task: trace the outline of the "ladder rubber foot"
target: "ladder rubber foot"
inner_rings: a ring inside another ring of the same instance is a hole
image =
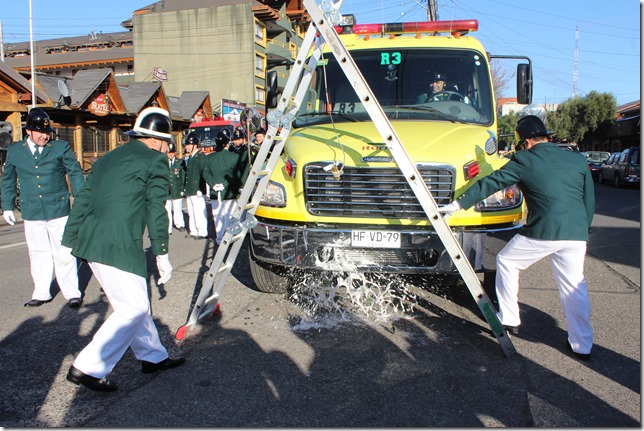
[[[220,312],[221,303],[217,303],[214,308],[213,312],[212,313],[213,316],[217,316]]]
[[[179,340],[183,340],[187,334],[188,330],[188,329],[187,325],[183,325],[177,330],[175,335],[175,339]]]

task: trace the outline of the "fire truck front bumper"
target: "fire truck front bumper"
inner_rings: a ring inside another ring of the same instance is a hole
[[[250,238],[251,250],[254,258],[267,263],[294,268],[336,271],[349,271],[412,274],[444,274],[457,273],[457,270],[438,235],[431,227],[417,228],[394,226],[378,229],[373,226],[338,226],[314,227],[292,224],[277,225],[258,219],[259,223],[250,230]],[[487,233],[503,230],[515,229],[519,226],[512,225],[487,229],[466,230],[457,228],[452,230],[475,270],[481,269]]]

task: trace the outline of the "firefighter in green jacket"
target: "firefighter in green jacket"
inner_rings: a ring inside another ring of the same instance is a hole
[[[70,195],[66,177],[68,176],[74,196],[77,196],[84,184],[82,170],[69,144],[64,141],[52,140],[53,131],[48,114],[41,108],[34,108],[29,111],[25,127],[27,138],[19,142],[9,145],[2,180],[2,204],[4,220],[11,225],[15,224],[14,205],[18,182],[20,186],[21,215],[24,222],[24,231],[29,252],[32,278],[35,286],[31,300],[23,305],[30,307],[38,307],[53,300],[50,290],[53,273],[63,294],[71,308],[79,308],[82,302],[82,296],[79,288],[76,261],[72,261],[63,266],[55,265],[55,260],[60,251],[61,240],[70,209]]]
[[[206,239],[208,234],[207,228],[208,224],[208,218],[206,206],[206,193],[207,191],[206,182],[203,176],[203,168],[205,161],[206,155],[199,151],[200,144],[198,136],[193,132],[187,136],[184,146],[186,157],[184,161],[186,168],[186,179],[184,189],[184,193],[187,202],[189,231],[187,236],[193,237],[196,240]]]
[[[166,210],[168,214],[169,222],[168,233],[172,235],[173,225],[181,232],[185,231],[185,225],[182,207],[185,181],[185,169],[183,160],[176,158],[176,145],[170,142],[167,155],[170,173],[170,190],[168,199],[166,202]]]
[[[170,358],[160,339],[150,312],[147,281],[148,273],[146,254],[143,244],[143,235],[147,230],[151,253],[155,255],[159,275],[158,284],[165,284],[170,278],[173,270],[168,257],[168,220],[165,208],[169,187],[169,175],[166,152],[168,143],[172,141],[172,124],[167,110],[151,107],[141,111],[132,130],[125,133],[137,138],[107,153],[95,163],[80,194],[76,198],[63,237],[61,251],[57,260],[63,262],[76,256],[87,260],[96,278],[105,292],[113,311],[94,335],[93,339],[77,356],[67,374],[67,380],[75,384],[81,384],[95,391],[115,391],[119,385],[107,377],[129,347],[141,364],[143,374],[162,371],[182,365],[186,360],[182,358]]]
[[[496,192],[516,183],[525,197],[528,210],[527,222],[497,256],[496,292],[499,304],[499,319],[510,333],[517,334],[521,323],[518,300],[519,284],[519,273],[541,259],[548,256],[559,291],[568,331],[567,347],[579,360],[589,360],[593,342],[593,334],[590,320],[591,308],[584,273],[584,263],[589,231],[593,218],[595,201],[593,180],[585,159],[576,153],[561,149],[554,143],[548,142],[548,136],[552,134],[540,118],[529,114],[518,121],[516,131],[518,143],[525,143],[526,149],[513,154],[512,159],[500,169],[474,183],[466,192],[453,202],[439,210],[449,216],[462,208],[467,209]]]
[[[240,163],[241,155],[229,150],[231,139],[230,132],[224,128],[216,137],[216,151],[208,155],[204,167],[204,176],[210,188],[210,196],[212,211],[216,234],[216,243],[220,244],[231,221],[239,193],[245,182],[249,172],[248,163]]]

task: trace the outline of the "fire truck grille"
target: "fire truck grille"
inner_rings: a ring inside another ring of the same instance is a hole
[[[333,217],[414,219],[423,219],[427,217],[421,206],[399,168],[395,167],[380,168],[372,167],[344,167],[342,175],[336,180],[331,172],[323,169],[330,162],[317,162],[306,165],[304,173],[305,198],[308,211],[313,215]],[[452,166],[440,164],[419,164],[417,167],[437,204],[440,208],[453,200],[455,170]]]

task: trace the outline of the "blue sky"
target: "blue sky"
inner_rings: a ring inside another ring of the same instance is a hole
[[[632,0],[615,0],[611,2],[596,0],[542,0],[538,2],[526,2],[514,0],[437,0],[439,19],[478,19],[480,28],[474,34],[491,54],[526,55],[532,59],[534,71],[534,102],[539,103],[559,103],[572,97],[573,85],[576,27],[579,29],[577,68],[578,72],[577,91],[582,96],[592,91],[613,93],[619,105],[640,99],[641,43],[641,4]],[[152,3],[152,1],[128,0],[89,1],[84,0],[32,0],[33,31],[35,40],[88,34],[93,30],[107,32],[124,31],[119,23],[131,17],[134,10]],[[427,19],[426,0],[344,0],[341,12],[355,14],[358,21],[363,23],[421,21]],[[29,0],[15,0],[10,8],[3,8],[0,15],[4,43],[29,41]],[[513,95],[513,87],[507,91]]]

